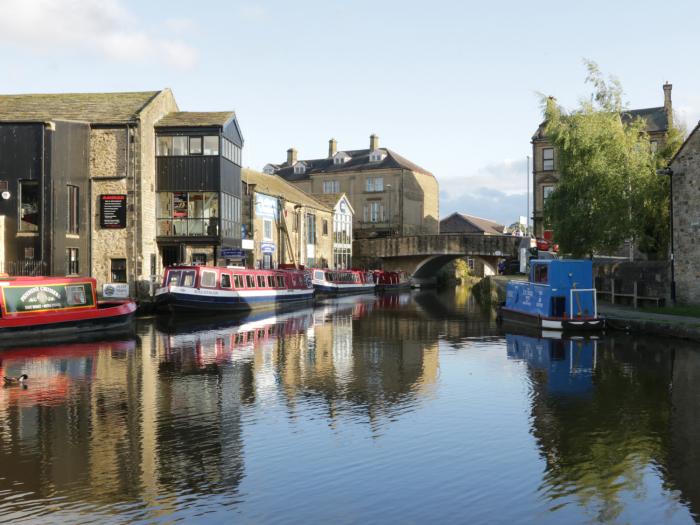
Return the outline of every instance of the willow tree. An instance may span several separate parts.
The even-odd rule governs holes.
[[[659,152],[652,151],[644,120],[627,118],[622,100],[623,92],[619,81],[613,78],[605,81],[595,63],[586,61],[588,72],[586,82],[592,85],[593,91],[589,98],[581,100],[577,109],[567,112],[551,97],[543,97],[543,109],[545,121],[545,134],[556,150],[560,182],[548,198],[544,208],[545,219],[553,230],[555,239],[563,251],[578,257],[614,251],[627,239],[635,240],[640,249],[650,254],[665,253],[668,236],[668,198],[667,181],[655,173],[660,154],[671,156],[678,133],[669,133],[670,142]]]

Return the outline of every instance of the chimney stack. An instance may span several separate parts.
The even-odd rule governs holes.
[[[373,151],[379,148],[379,138],[376,134],[372,134],[370,137],[370,151]]]
[[[336,154],[337,150],[337,143],[336,139],[332,138],[329,141],[328,158],[331,158]]]
[[[297,150],[293,148],[289,148],[287,151],[287,164],[291,166],[292,165],[296,163],[297,159]]]
[[[668,126],[670,129],[673,124],[672,97],[671,99],[672,88],[672,84],[667,81],[663,84],[664,95],[664,110],[667,116]]]

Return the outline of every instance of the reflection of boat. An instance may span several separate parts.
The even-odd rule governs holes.
[[[556,330],[595,330],[604,328],[603,320],[598,317],[596,291],[592,282],[592,262],[588,260],[534,260],[531,265],[528,281],[512,281],[507,284],[506,302],[499,310],[499,317],[504,321],[532,326],[543,329]]]
[[[330,295],[367,293],[374,292],[376,287],[372,273],[360,270],[342,270],[320,269],[313,269],[312,274],[313,278],[312,282],[315,289],[318,293]]]
[[[507,355],[509,359],[526,361],[533,368],[546,372],[546,382],[548,391],[552,393],[567,394],[583,394],[590,391],[597,360],[597,339],[579,338],[542,338],[525,335],[506,334]]]
[[[136,307],[135,302],[127,300],[98,301],[96,295],[96,280],[91,278],[65,277],[6,277],[0,279],[2,318],[0,318],[0,340],[20,340],[24,343],[35,341],[43,341],[47,338],[65,340],[77,340],[86,334],[110,330],[122,331],[130,326]]]
[[[248,311],[255,308],[274,308],[279,304],[312,300],[314,291],[308,273],[303,270],[288,269],[262,270],[230,267],[194,266],[175,266],[167,268],[162,287],[156,291],[156,308],[160,310],[175,311]]]

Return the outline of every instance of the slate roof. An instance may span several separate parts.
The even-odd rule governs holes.
[[[302,205],[323,211],[332,212],[332,207],[327,206],[307,193],[301,190],[296,186],[289,183],[282,178],[276,175],[270,175],[246,168],[243,168],[241,178],[242,182],[248,184],[254,184],[257,192],[276,197],[281,197],[290,202]]]
[[[306,171],[302,174],[295,174],[293,166],[282,164],[276,174],[290,181],[304,180],[317,173],[340,173],[350,171],[358,171],[396,168],[409,170],[433,176],[432,173],[415,164],[388,148],[378,148],[387,154],[381,162],[369,162],[371,150],[367,149],[342,151],[351,158],[343,164],[335,165],[332,158],[298,160],[306,164]]]
[[[487,234],[503,234],[505,226],[496,222],[491,220],[469,215],[456,212],[440,221],[440,231],[442,232],[443,221],[444,222],[455,216],[463,221],[468,230],[475,229]],[[452,231],[450,232],[443,232],[446,233],[459,233]]]
[[[135,121],[142,109],[162,91],[148,91],[145,92],[37,94],[0,95],[0,121],[35,121],[66,120],[81,121],[96,124],[121,124]]]
[[[664,132],[668,131],[668,118],[665,109],[662,105],[661,107],[647,108],[622,111],[621,116],[624,122],[630,122],[637,117],[641,117],[645,120],[646,124],[645,130],[647,133]],[[544,127],[547,122],[542,122],[533,136],[531,140],[539,140],[544,139]]]
[[[155,124],[155,127],[218,127],[216,126],[224,127],[230,121],[236,117],[235,112],[231,111],[226,111],[222,112],[173,112],[166,115]]]
[[[326,206],[332,209],[334,209],[336,205],[341,198],[346,195],[343,191],[342,193],[316,194],[310,194],[312,197]],[[349,200],[346,199],[349,207],[354,213],[354,209],[350,205]]]

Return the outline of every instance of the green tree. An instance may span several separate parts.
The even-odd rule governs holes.
[[[586,60],[588,74],[585,82],[593,86],[593,91],[589,98],[581,100],[578,108],[568,113],[551,97],[542,97],[545,123],[544,133],[556,149],[560,182],[548,198],[544,209],[545,219],[554,231],[554,236],[563,251],[578,257],[614,251],[627,239],[633,239],[641,250],[651,256],[665,255],[668,238],[668,181],[656,174],[656,168],[673,155],[680,145],[683,134],[677,130],[670,130],[667,144],[658,152],[652,151],[644,120],[640,118],[629,118],[622,100],[623,92],[620,82],[614,78],[604,79],[595,63]]]

